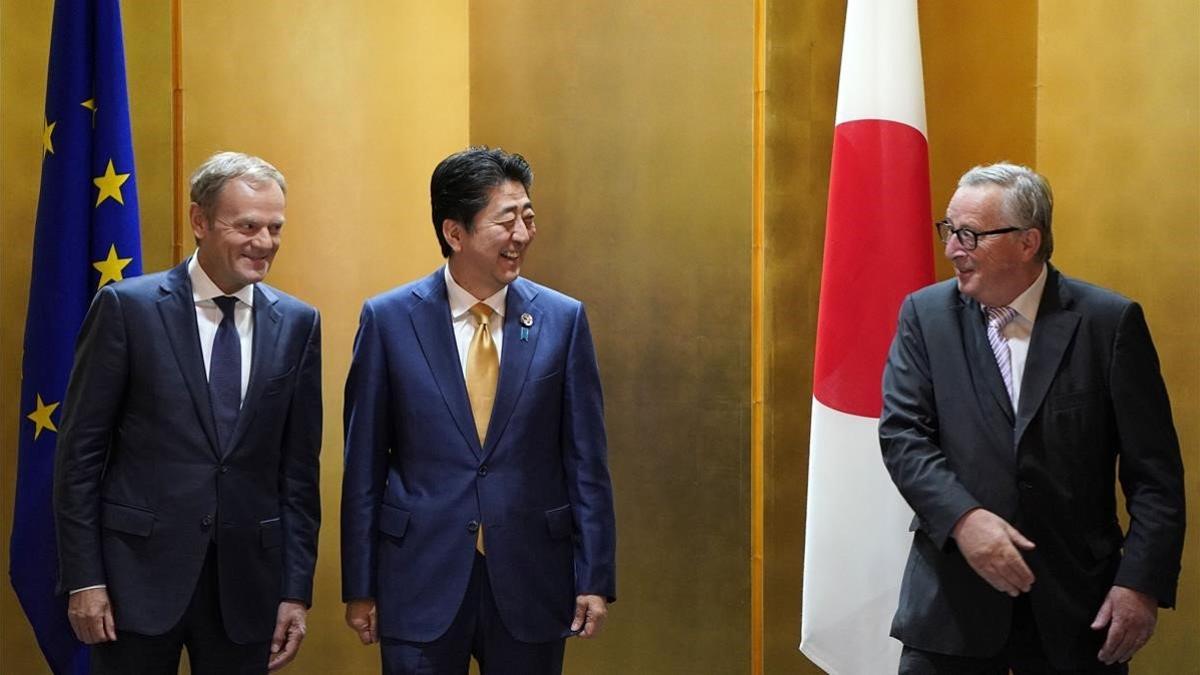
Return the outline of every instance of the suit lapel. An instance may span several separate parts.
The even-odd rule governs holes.
[[[519,277],[509,287],[506,302],[503,349],[496,395],[484,448],[484,457],[492,452],[508,423],[526,380],[530,364],[542,326],[533,303],[537,293],[536,289]],[[522,326],[521,317],[526,314],[533,319],[531,326]],[[522,339],[522,328],[528,328],[528,334]]]
[[[256,284],[253,312],[254,327],[250,377],[236,425],[229,444],[222,451],[223,456],[229,454],[241,441],[254,417],[270,368],[270,364],[274,363],[276,347],[282,326],[281,315],[275,305],[279,298],[273,292],[260,284]]]
[[[169,272],[160,288],[161,295],[157,304],[164,328],[191,398],[202,428],[215,454],[220,455],[208,386],[198,332],[195,308],[186,261]]]
[[[1030,341],[1019,402],[1020,409],[1016,424],[1015,438],[1018,443],[1035,414],[1039,410],[1080,321],[1080,315],[1068,309],[1071,299],[1069,292],[1061,282],[1061,275],[1051,266]]]
[[[1014,422],[1014,415],[1010,399],[988,340],[982,312],[978,303],[966,298],[960,308],[960,322],[968,365],[972,372],[973,385],[985,411],[998,406],[1003,413],[1006,426],[1010,429]]]
[[[471,410],[457,350],[457,343],[454,335],[443,271],[439,270],[426,279],[414,292],[422,300],[413,309],[411,320],[423,353],[444,400],[457,426],[477,456],[482,453]]]

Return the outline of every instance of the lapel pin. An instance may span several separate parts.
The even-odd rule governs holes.
[[[522,326],[528,328],[532,326],[534,322],[532,315],[528,313],[523,313],[520,318],[520,322]]]

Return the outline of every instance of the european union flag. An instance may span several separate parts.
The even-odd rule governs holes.
[[[56,674],[88,672],[88,648],[76,640],[66,617],[66,595],[55,592],[58,566],[51,498],[56,426],[71,367],[76,336],[94,293],[105,284],[141,273],[138,211],[120,15],[118,0],[57,0],[54,9],[42,145],[43,159],[24,346],[17,481],[10,559],[10,579],[49,665]]]

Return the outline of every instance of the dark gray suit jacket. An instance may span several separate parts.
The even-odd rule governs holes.
[[[215,538],[223,624],[231,639],[241,643],[270,640],[281,598],[310,602],[320,513],[318,456],[321,434],[320,345],[319,316],[314,308],[260,283],[255,286],[252,372],[230,446],[218,447],[186,262],[169,271],[130,279],[102,288],[93,301],[79,337],[57,444],[54,491],[62,592],[106,583],[118,629],[151,635],[163,634],[179,621],[192,595],[209,545]]]
[[[992,588],[970,568],[950,536],[953,526],[970,508],[983,507],[1006,519],[1038,546],[1024,556],[1036,578],[1029,597],[1051,662],[1061,668],[1094,663],[1105,632],[1088,628],[1113,583],[1148,593],[1166,607],[1173,607],[1183,542],[1185,512],[1180,452],[1158,359],[1140,306],[1114,293],[1064,276],[1051,266],[1030,342],[1018,410],[1014,414],[989,345],[979,303],[959,294],[954,279],[919,290],[904,301],[884,375],[880,438],[884,460],[891,476],[914,511],[914,537],[891,634],[907,645],[940,653],[980,657],[994,655],[1005,645],[1011,623],[1012,598]],[[1132,525],[1123,535],[1117,517],[1114,490],[1118,467]]]

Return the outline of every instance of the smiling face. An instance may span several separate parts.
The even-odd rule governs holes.
[[[508,179],[490,190],[487,205],[476,214],[470,230],[454,219],[443,220],[443,235],[452,252],[448,263],[453,280],[478,299],[486,299],[519,276],[524,257],[536,233],[532,203],[522,183]]]
[[[1007,305],[1036,280],[1042,268],[1037,252],[1041,241],[1041,233],[1036,229],[979,237],[977,249],[966,250],[955,237],[950,237],[945,245],[944,253],[954,266],[959,291],[985,305],[992,306]],[[997,186],[965,186],[956,191],[947,208],[947,217],[955,228],[968,228],[978,233],[1019,225],[1006,217],[1003,188]]]
[[[279,185],[271,180],[252,183],[242,178],[233,178],[220,189],[210,219],[196,202],[191,205],[190,220],[198,248],[198,261],[203,270],[222,291],[228,294],[234,293],[247,285],[263,281],[279,248],[284,217],[285,197]]]

